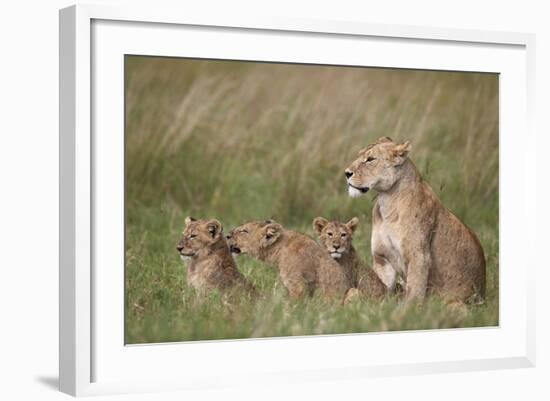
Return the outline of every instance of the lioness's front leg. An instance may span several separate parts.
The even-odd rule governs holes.
[[[397,279],[397,272],[390,263],[383,255],[374,252],[373,259],[373,265],[372,267],[374,271],[387,288],[388,292],[392,292],[394,291]]]

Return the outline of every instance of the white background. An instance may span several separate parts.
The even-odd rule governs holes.
[[[0,198],[0,303],[1,307],[0,342],[0,397],[4,399],[57,399],[69,397],[56,392],[57,380],[58,203],[58,8],[70,5],[69,1],[26,0],[18,3],[2,3],[0,79],[0,183],[2,190]],[[546,150],[550,150],[548,121],[544,119],[550,106],[549,79],[545,72],[550,71],[550,32],[545,2],[526,1],[506,3],[502,1],[364,1],[356,2],[337,0],[326,6],[320,2],[290,1],[253,2],[217,2],[177,1],[183,7],[202,8],[225,14],[252,12],[258,14],[342,20],[364,20],[369,22],[529,32],[537,33],[537,118],[538,143],[523,143],[518,132],[518,146],[536,146],[538,150],[539,182],[537,191],[540,219],[537,233],[523,233],[540,242],[540,249],[547,249],[548,236],[544,229],[548,223],[549,185]],[[242,390],[214,391],[192,395],[173,393],[116,397],[135,400],[170,399],[220,399],[279,399],[283,397],[328,399],[357,398],[458,399],[488,397],[506,399],[548,399],[550,392],[547,383],[550,376],[549,325],[550,315],[546,309],[550,302],[546,287],[549,280],[548,264],[541,254],[537,275],[537,368],[517,370],[374,379],[357,382],[332,382]],[[122,1],[95,1],[114,4],[131,3]],[[155,1],[158,6],[172,2]]]

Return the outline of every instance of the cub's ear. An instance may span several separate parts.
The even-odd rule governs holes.
[[[282,233],[283,229],[281,225],[277,223],[273,223],[266,225],[263,229],[263,234],[262,243],[263,247],[269,246],[277,241],[280,237]]]
[[[315,232],[319,235],[327,224],[328,224],[328,220],[322,217],[316,217],[313,221],[313,228]]]
[[[216,238],[220,236],[223,230],[222,224],[217,220],[213,219],[208,221],[206,226],[207,226],[208,231],[212,237],[212,238]]]
[[[196,219],[190,216],[187,216],[185,219],[185,223],[186,225],[192,222],[196,221]]]
[[[352,219],[345,224],[351,231],[353,234],[358,226],[359,220],[357,217],[353,217]]]
[[[393,158],[394,156],[394,161],[396,165],[399,165],[403,163],[407,157],[412,147],[411,146],[409,141],[403,142],[405,143],[395,145],[395,146],[392,150]]]

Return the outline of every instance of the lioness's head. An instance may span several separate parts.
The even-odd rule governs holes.
[[[352,244],[353,233],[357,227],[359,221],[357,217],[353,218],[345,224],[338,221],[329,221],[322,217],[316,217],[313,222],[313,227],[319,238],[321,244],[330,254],[334,259],[338,259],[342,257],[342,255],[348,253],[351,248]]]
[[[359,152],[358,157],[345,171],[348,187],[348,192],[350,196],[357,197],[371,189],[381,192],[388,191],[399,180],[401,172],[401,168],[408,158],[408,154],[411,147],[408,141],[402,144],[396,143],[388,137],[382,137]]]
[[[271,220],[267,220],[262,222],[255,221],[246,223],[236,228],[229,233],[226,238],[229,246],[232,253],[237,254],[249,254],[256,257],[264,250],[276,243],[282,235],[284,229],[281,225]]]
[[[181,238],[177,244],[177,249],[182,259],[184,259],[203,256],[207,254],[211,246],[224,239],[222,233],[223,229],[222,225],[217,219],[203,220],[198,220],[188,216],[185,220],[185,227]]]

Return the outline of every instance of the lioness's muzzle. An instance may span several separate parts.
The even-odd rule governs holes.
[[[349,186],[353,188],[358,190],[363,193],[367,193],[368,192],[370,188],[368,187],[357,187],[349,183],[348,182],[348,186]]]

